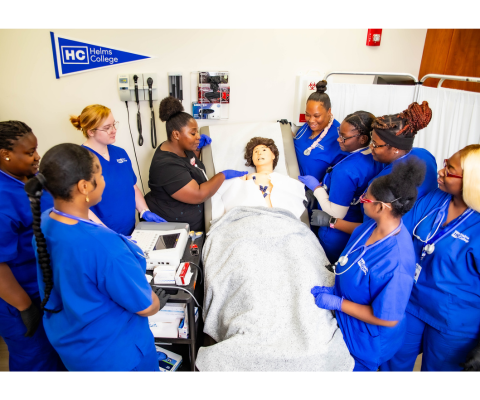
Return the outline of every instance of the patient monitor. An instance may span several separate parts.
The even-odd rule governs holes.
[[[132,240],[136,241],[138,246],[143,250],[146,258],[147,270],[151,270],[160,265],[170,265],[174,267],[178,267],[183,257],[185,249],[188,239],[189,225],[185,223],[160,223],[140,222],[136,227],[132,234]]]

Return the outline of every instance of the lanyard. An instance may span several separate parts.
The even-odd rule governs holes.
[[[333,166],[329,166],[326,171],[326,174],[323,180],[323,185],[326,190],[328,189],[325,183],[327,181],[327,177],[330,175],[334,168],[338,166],[340,164],[345,161],[349,158],[355,155],[359,152],[369,147],[367,145],[366,147],[358,149],[354,151],[350,154]]]
[[[435,250],[435,245],[441,240],[453,231],[473,214],[474,210],[468,208],[457,220],[452,226],[438,232],[447,211],[451,198],[450,196],[441,206],[432,210],[421,220],[417,224],[413,230],[413,236],[417,239],[425,244],[422,251],[420,262],[422,262],[424,258],[427,254],[432,254]],[[434,228],[436,226],[432,235],[430,231],[425,240],[422,240],[415,232],[419,225],[427,218],[435,212],[437,212],[433,225]]]
[[[340,275],[346,272],[356,263],[363,257],[367,250],[369,250],[379,245],[388,239],[392,236],[396,234],[401,230],[402,222],[400,222],[399,226],[384,238],[380,240],[369,246],[363,245],[355,249],[355,247],[362,239],[368,232],[377,226],[376,222],[371,226],[361,235],[350,249],[345,256],[341,256],[338,260],[333,267],[333,271],[336,275]],[[343,266],[348,263],[348,256],[353,253],[361,249],[362,250],[361,254],[358,256],[346,270],[340,273],[337,273],[336,270],[337,265]]]

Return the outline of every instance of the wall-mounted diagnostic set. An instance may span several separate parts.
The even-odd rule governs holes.
[[[225,71],[199,71],[192,74],[192,99],[198,99],[192,102],[192,114],[195,119],[228,119],[229,115],[230,91],[229,72]]]
[[[134,73],[118,75],[117,83],[119,95],[121,100],[126,102],[128,110],[128,101],[135,101],[137,105],[137,129],[139,134],[138,145],[142,146],[144,142],[142,131],[140,108],[140,101],[149,101],[150,112],[151,116],[150,121],[151,143],[153,148],[156,148],[157,144],[157,140],[154,111],[153,106],[153,101],[158,100],[158,93],[157,86],[158,78],[156,73]]]

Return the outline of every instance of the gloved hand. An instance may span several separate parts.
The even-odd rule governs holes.
[[[280,119],[282,120],[278,120],[276,121],[283,125],[284,124],[289,124],[291,127],[291,122],[290,122],[286,119]]]
[[[342,301],[343,303],[343,297],[340,297],[332,294],[324,293],[320,293],[316,296],[315,301],[315,303],[318,307],[323,309],[330,310],[341,311]]]
[[[319,293],[322,293],[333,294],[333,287],[319,286],[314,286],[311,290],[312,295],[316,298]]]
[[[329,226],[329,221],[331,217],[329,214],[322,210],[313,210],[312,212],[311,221],[311,225],[316,226]]]
[[[248,171],[244,171],[228,170],[224,170],[226,171],[222,171],[222,172],[227,180],[230,179],[234,178],[241,177],[248,174]]]
[[[145,221],[150,222],[156,222],[158,223],[163,222],[167,222],[167,221],[156,214],[148,210],[144,212],[142,217]]]
[[[161,361],[166,359],[167,357],[167,355],[165,353],[161,352],[157,352],[157,357],[158,361]]]
[[[311,190],[314,191],[319,185],[320,187],[320,182],[315,177],[308,175],[304,176],[298,176],[298,179],[306,186]]]
[[[42,317],[42,313],[40,309],[33,303],[25,310],[20,312],[21,317],[23,322],[27,329],[27,330],[24,336],[27,337],[32,337],[35,333],[41,321]]]
[[[170,297],[170,295],[165,292],[166,291],[161,288],[157,287],[152,287],[153,292],[156,294],[159,299],[160,303],[160,307],[159,310],[160,310],[165,306],[167,302]]]
[[[202,148],[207,145],[209,145],[212,141],[212,140],[209,136],[202,134],[200,138],[200,141],[198,146],[197,149],[198,150]]]
[[[480,371],[480,341],[479,344],[475,348],[471,350],[467,356],[466,362],[459,365],[464,368],[463,371]]]
[[[312,190],[308,189],[305,193],[305,195],[307,199],[306,202],[304,199],[304,204],[306,209],[312,210],[316,203],[316,198],[314,195]]]

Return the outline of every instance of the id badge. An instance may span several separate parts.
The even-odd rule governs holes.
[[[417,281],[422,269],[420,265],[417,262],[416,267],[414,278],[415,283],[417,283]]]

